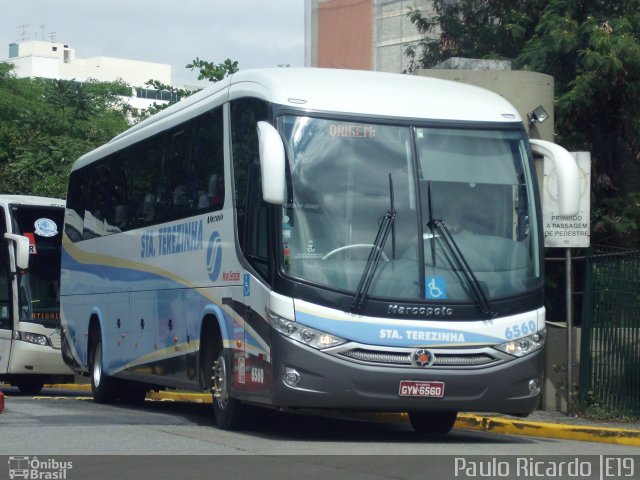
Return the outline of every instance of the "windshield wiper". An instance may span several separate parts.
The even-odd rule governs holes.
[[[389,174],[390,202],[390,209],[383,216],[379,226],[378,231],[368,258],[353,300],[351,306],[351,311],[356,311],[362,308],[363,303],[371,284],[376,270],[383,252],[389,234],[392,230],[397,212],[394,208],[393,187],[391,174]],[[394,257],[395,255],[395,237],[393,240]]]
[[[459,271],[461,271],[476,300],[476,305],[483,319],[493,318],[498,314],[493,311],[489,302],[477,278],[455,240],[448,229],[443,219],[435,219],[432,212],[431,183],[429,181],[428,186],[429,216],[429,221],[427,225],[433,232],[434,230],[439,234],[454,260]],[[431,247],[435,266],[435,238],[431,237]]]

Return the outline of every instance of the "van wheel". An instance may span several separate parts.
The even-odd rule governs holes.
[[[117,380],[104,374],[103,367],[102,342],[99,330],[95,335],[90,352],[91,378],[91,385],[94,401],[98,403],[110,404],[115,403],[118,397],[118,387]]]
[[[420,411],[409,411],[409,417],[410,423],[416,432],[423,435],[445,435],[451,431],[455,423],[457,416],[457,412],[442,412]]]

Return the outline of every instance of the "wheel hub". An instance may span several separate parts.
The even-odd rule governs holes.
[[[101,355],[102,357],[101,348],[101,344],[98,344],[95,351],[93,362],[93,367],[92,371],[93,375],[93,382],[95,387],[98,387],[100,383],[102,374]]]
[[[226,369],[226,362],[222,353],[214,363],[212,369],[212,390],[213,396],[221,409],[225,408],[228,402],[228,395]]]

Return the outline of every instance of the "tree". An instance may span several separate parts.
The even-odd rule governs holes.
[[[185,67],[189,68],[192,72],[195,68],[199,68],[198,80],[207,80],[211,82],[217,82],[234,73],[238,71],[238,62],[227,59],[223,62],[217,65],[207,61],[199,59],[197,56],[191,63]]]
[[[427,68],[450,56],[511,59],[515,68],[532,70],[552,75],[555,80],[556,112],[556,130],[559,142],[571,150],[589,150],[592,157],[592,217],[594,242],[640,246],[640,135],[640,0],[621,0],[613,3],[596,0],[543,0],[521,1],[486,0],[434,0],[435,16],[426,19],[418,10],[411,11],[408,16],[425,37],[421,43],[407,52],[413,56],[408,69]]]
[[[106,142],[129,126],[127,109],[117,95],[130,95],[131,88],[122,82],[88,82],[80,83],[76,81],[17,78],[12,74],[13,65],[0,62],[0,192],[61,197],[66,195],[67,179],[72,163],[83,154]]]
[[[406,52],[411,60],[408,69],[409,73],[417,68],[429,68],[451,57],[460,56],[472,58],[515,58],[521,51],[525,43],[533,34],[540,17],[540,9],[548,0],[461,0],[453,2],[449,0],[434,0],[433,5],[435,15],[431,17],[424,17],[419,9],[409,8],[408,17],[423,37],[417,44],[409,47]]]
[[[196,57],[193,61],[185,66],[192,71],[197,68],[199,69],[198,80],[207,80],[213,83],[217,82],[238,71],[238,62],[227,59],[223,62],[219,64],[215,64]],[[176,94],[174,98],[181,99],[187,97],[196,92],[191,90],[180,89],[163,83],[154,79],[149,79],[145,85],[156,90],[170,92]],[[141,120],[150,116],[170,106],[178,100],[173,100],[166,104],[159,104],[155,102],[143,112],[137,114],[137,119]]]

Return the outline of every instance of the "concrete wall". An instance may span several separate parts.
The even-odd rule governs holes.
[[[417,44],[423,37],[409,19],[407,15],[409,8],[419,9],[425,17],[433,15],[432,0],[374,0],[373,21],[374,28],[373,33],[374,41],[372,55],[373,69],[377,71],[400,73],[408,67],[409,59],[405,54],[407,46]]]
[[[543,390],[543,396],[540,408],[544,410],[568,412],[568,387],[567,364],[568,360],[567,345],[567,329],[548,325],[546,345],[546,361],[545,378]],[[577,400],[577,387],[579,380],[579,370],[581,335],[581,328],[573,327],[572,352],[573,403]]]
[[[523,119],[531,137],[550,141],[554,141],[554,84],[553,77],[541,73],[525,71],[501,70],[471,70],[449,69],[425,69],[414,72],[418,75],[428,76],[471,84],[496,92],[510,102],[518,111]],[[527,120],[527,115],[541,104],[550,116],[544,123],[532,124]]]

